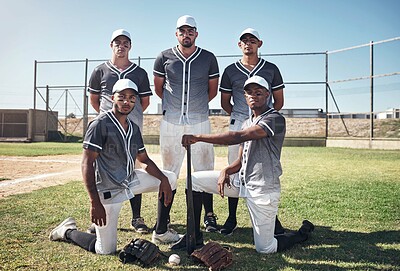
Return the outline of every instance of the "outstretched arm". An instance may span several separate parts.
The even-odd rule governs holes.
[[[182,140],[182,145],[185,147],[189,145],[193,144],[197,142],[203,142],[222,145],[233,145],[242,143],[246,141],[259,139],[267,136],[267,134],[260,126],[256,125],[240,131],[231,131],[223,133],[217,134],[210,134],[188,135],[183,135]]]
[[[107,222],[106,219],[106,213],[103,205],[100,200],[99,193],[98,195],[95,179],[95,172],[94,163],[99,154],[93,150],[84,149],[83,153],[83,157],[81,167],[83,178],[84,183],[90,199],[91,205],[91,221],[99,226],[105,226]]]
[[[145,168],[146,172],[160,180],[161,184],[160,182],[159,193],[158,198],[161,199],[163,194],[164,194],[164,205],[167,206],[172,203],[172,190],[168,179],[161,171],[158,167],[148,156],[146,151],[143,152],[139,153],[138,152],[137,158],[144,166],[144,170]]]

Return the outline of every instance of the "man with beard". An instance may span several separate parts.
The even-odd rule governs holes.
[[[111,254],[117,251],[117,234],[118,218],[123,202],[132,198],[137,194],[149,192],[158,192],[158,208],[157,221],[153,235],[153,243],[170,243],[178,241],[180,236],[172,230],[168,229],[167,222],[176,189],[176,177],[173,172],[161,171],[157,166],[148,156],[144,146],[142,137],[138,126],[127,117],[133,109],[137,100],[138,89],[135,83],[128,79],[120,79],[114,85],[111,99],[113,103],[112,109],[101,114],[89,124],[83,143],[82,176],[91,202],[91,220],[95,225],[96,235],[91,234],[77,230],[75,218],[70,217],[65,220],[51,232],[49,237],[51,241],[62,241],[71,242],[89,251],[99,254]],[[135,159],[145,165],[144,169],[135,169]]]
[[[162,100],[162,110],[163,118],[160,125],[160,145],[163,164],[163,169],[174,171],[178,178],[185,154],[185,150],[180,143],[181,136],[186,133],[210,133],[209,110],[209,102],[217,95],[219,74],[218,64],[214,54],[195,45],[198,34],[196,21],[192,16],[184,15],[177,20],[176,33],[178,45],[160,53],[155,61],[153,70],[155,91]],[[214,153],[212,145],[201,143],[193,147],[192,154],[193,167],[194,171],[210,170],[214,168]],[[207,231],[212,232],[217,230],[216,216],[213,211],[212,194],[203,193],[203,203],[205,211],[204,222]],[[197,241],[202,242],[202,236],[197,236]]]

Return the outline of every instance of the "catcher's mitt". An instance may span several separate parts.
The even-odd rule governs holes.
[[[200,261],[206,265],[212,271],[217,271],[222,269],[232,264],[233,260],[233,256],[232,252],[215,242],[208,242],[205,246],[200,249],[194,251],[191,255],[194,258]]]
[[[134,239],[121,250],[119,254],[119,258],[122,263],[137,263],[144,266],[147,266],[152,264],[159,260],[160,256],[162,255],[160,251],[158,246],[148,240],[142,239],[136,238],[138,239]]]

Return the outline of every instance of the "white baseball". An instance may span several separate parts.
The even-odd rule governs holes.
[[[171,254],[169,258],[169,264],[174,265],[179,265],[180,263],[180,256],[176,254]]]

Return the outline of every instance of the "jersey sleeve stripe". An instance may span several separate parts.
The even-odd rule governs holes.
[[[284,87],[284,86],[283,82],[282,84],[272,87],[272,91],[273,90],[279,89]]]
[[[83,141],[83,145],[84,144],[95,147],[96,148],[102,150],[102,147],[96,144],[92,143],[88,141]]]
[[[209,75],[209,78],[212,78],[219,77],[219,73],[217,73]]]
[[[98,94],[102,91],[100,90],[94,89],[89,87],[88,90],[89,92]]]
[[[153,73],[159,75],[161,75],[163,78],[165,75],[165,73],[154,70],[153,69]]]
[[[260,121],[259,124],[263,124],[261,125],[265,126],[271,133],[273,137],[275,133],[274,132],[270,127],[268,124],[263,121]]]
[[[231,94],[232,90],[233,89],[230,89],[221,87],[218,89],[222,92],[230,92]]]
[[[145,91],[147,92],[143,92],[138,95],[140,96],[149,96],[153,95],[151,91]]]

